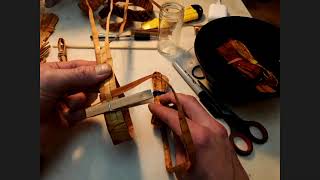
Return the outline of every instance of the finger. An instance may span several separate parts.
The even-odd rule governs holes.
[[[85,93],[86,94],[90,94],[99,93],[100,87],[98,83],[97,85],[90,87],[75,89],[69,89],[67,93],[66,91],[66,95],[68,96],[73,95],[79,93],[79,91],[81,91]]]
[[[96,62],[94,61],[77,60],[76,60],[71,60],[73,61],[61,62],[51,62],[46,64],[52,68],[57,69],[71,69],[83,66],[91,66],[96,65]]]
[[[80,122],[85,119],[86,119],[86,114],[84,109],[79,109],[81,110],[73,111],[69,111],[69,112],[64,114],[65,119],[67,120],[70,126],[74,126],[75,124]]]
[[[203,123],[202,122],[207,120],[209,116],[210,117],[211,117],[205,110],[197,100],[197,99],[192,96],[187,95],[183,94],[177,93],[177,96],[186,114],[191,120],[196,121],[199,123]],[[171,103],[176,104],[176,100],[173,93],[171,92],[165,94],[160,96],[159,99],[162,105],[163,104],[167,104]]]
[[[176,160],[176,164],[178,165],[183,163],[183,161],[184,163],[186,159],[185,157],[185,153],[182,142],[181,141],[179,137],[175,134],[174,133],[175,142],[174,146],[175,145]]]
[[[89,107],[97,98],[97,93],[87,93],[79,92],[81,93],[74,94],[66,97],[65,100],[66,103],[71,110],[75,110],[77,109]]]
[[[79,91],[87,88],[96,86],[104,80],[106,80],[112,73],[111,67],[107,64],[102,64],[95,66],[96,65],[82,66],[71,69],[54,69],[44,72],[40,78],[47,82],[42,83],[47,85],[41,88],[46,88],[46,90],[57,94],[61,93],[65,93],[69,91],[74,91],[78,90]]]
[[[179,136],[181,136],[181,130],[179,121],[178,112],[175,110],[164,106],[159,104],[149,104],[149,109],[153,115],[154,115],[160,120],[167,124],[173,131],[175,133]],[[199,127],[193,122],[187,119],[187,121],[190,131],[193,131]]]
[[[69,126],[73,126],[77,123],[80,122],[86,118],[85,110],[83,109],[78,110],[74,111],[71,110],[67,105],[63,103],[59,103],[61,112],[60,113],[64,120],[67,121],[67,122]]]
[[[191,119],[193,121],[198,123],[203,126],[207,127],[213,131],[217,131],[217,129],[225,128],[218,122],[218,121],[211,117],[209,113],[204,109],[195,97],[188,95],[177,93],[177,98],[178,96],[179,101],[183,107],[185,114],[186,112],[187,117]],[[161,95],[159,99],[162,104],[167,104],[171,103],[176,104],[176,100],[173,93],[171,92],[163,95]]]

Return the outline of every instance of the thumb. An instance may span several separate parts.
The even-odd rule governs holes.
[[[69,69],[56,69],[52,70],[55,72],[50,73],[51,75],[50,80],[48,83],[52,85],[52,91],[53,89],[57,92],[75,91],[73,90],[79,91],[83,89],[87,89],[89,88],[97,85],[104,80],[105,80],[112,74],[112,70],[109,64],[100,64],[99,65],[81,66],[75,68]]]

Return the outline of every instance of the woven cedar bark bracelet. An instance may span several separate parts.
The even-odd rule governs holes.
[[[137,6],[142,8],[145,10],[134,10],[128,9],[128,16],[127,14],[128,21],[137,21],[142,22],[147,21],[153,18],[154,16],[152,3],[148,0],[129,0],[129,3],[131,3],[135,6]],[[112,13],[117,16],[120,17],[122,17],[124,13],[124,8],[123,8],[119,6],[114,6],[113,11]],[[99,15],[101,19],[105,18],[107,13],[110,11],[110,4],[106,4],[103,9],[100,10]],[[115,1],[115,3],[119,2],[123,2],[124,1],[118,0]]]
[[[129,27],[133,25],[133,21],[137,21],[142,22],[150,20],[154,17],[153,8],[153,7],[152,3],[148,0],[130,0],[128,1],[134,5],[134,6],[138,6],[142,8],[144,8],[144,10],[135,10],[127,9],[127,21],[125,25],[125,28]],[[106,16],[110,10],[110,5],[109,3],[104,6],[104,8],[100,10],[99,15],[99,22],[101,26],[101,27],[105,28],[105,26],[106,22],[103,20]],[[118,16],[118,17],[122,17],[124,13],[124,8],[120,7],[121,6],[114,5],[113,9],[112,14]],[[120,24],[121,23],[114,23],[110,24],[110,31],[117,31],[118,28],[119,30]],[[118,0],[114,3],[119,2],[124,2]]]
[[[150,1],[151,0],[129,0],[129,3],[134,4],[132,5],[137,6],[142,8],[145,10],[134,10],[128,9],[127,12],[127,21],[124,27],[125,28],[127,28],[133,25],[133,21],[137,21],[142,22],[150,20],[154,18],[153,5]],[[102,19],[106,18],[106,17],[110,10],[110,0],[107,4],[104,5],[104,0],[90,0],[88,1],[93,12],[94,12],[99,9],[103,4],[104,8],[101,9],[98,14],[99,22],[100,26],[105,29],[106,25],[106,21]],[[122,18],[124,14],[124,7],[115,4],[119,2],[123,2],[126,0],[116,0],[114,1],[113,2],[113,6],[112,15],[116,15],[118,17]],[[86,0],[81,0],[78,5],[81,10],[87,15],[88,15],[88,8],[86,4]],[[114,32],[118,30],[120,28],[121,24],[122,23],[110,23],[110,31]]]

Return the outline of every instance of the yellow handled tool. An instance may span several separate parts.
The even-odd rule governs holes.
[[[185,7],[184,12],[184,23],[196,20],[198,20],[202,17],[203,13],[203,10],[201,6],[197,4],[193,4],[195,5],[192,5]],[[154,29],[159,27],[159,18],[155,18],[151,20],[146,22],[142,23],[142,29],[146,30],[150,29]]]

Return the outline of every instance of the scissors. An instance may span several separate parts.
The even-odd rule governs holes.
[[[255,121],[248,121],[244,120],[241,118],[239,116],[229,109],[225,107],[221,109],[218,107],[219,108],[221,112],[220,117],[227,123],[230,128],[230,134],[229,139],[231,142],[234,148],[239,155],[245,156],[250,155],[253,150],[253,146],[252,142],[256,143],[257,144],[264,144],[268,139],[268,133],[264,126],[261,124]],[[241,138],[245,142],[247,146],[247,147],[246,151],[241,149],[236,145],[235,140],[236,137]],[[258,129],[260,132],[262,136],[261,138],[256,137],[250,130],[250,127],[254,127]]]
[[[229,139],[234,148],[237,153],[238,154],[242,156],[247,156],[251,154],[253,150],[253,142],[257,144],[264,144],[268,139],[268,133],[264,126],[261,124],[255,121],[248,121],[244,120],[235,113],[228,107],[222,103],[220,102],[210,94],[209,103],[205,105],[208,107],[208,111],[217,118],[220,118],[224,120],[228,125],[230,129],[230,132]],[[235,142],[235,138],[240,138],[245,142],[247,146],[247,150],[243,150],[237,146]],[[262,136],[261,138],[256,137],[250,130],[250,127],[254,127],[259,130]],[[208,91],[206,87],[200,82],[202,81],[198,81],[201,87],[206,91]]]

